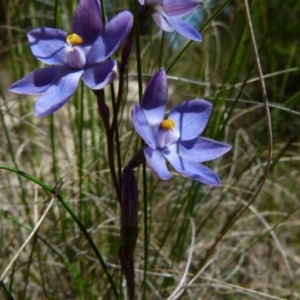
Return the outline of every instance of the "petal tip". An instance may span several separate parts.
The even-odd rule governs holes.
[[[24,89],[24,87],[22,88],[19,83],[19,81],[15,82],[8,87],[7,90],[10,92],[23,95],[29,95],[29,93],[28,93]]]
[[[202,42],[203,40],[202,35],[200,34],[198,34],[198,37],[195,35],[194,39],[191,39],[197,42]]]
[[[53,113],[55,111],[50,111],[49,113],[49,110],[42,110],[38,108],[38,101],[37,101],[34,106],[34,116],[38,118],[42,118],[47,116]]]
[[[13,85],[15,84],[11,84],[7,89],[9,92],[13,92],[14,94],[14,89]]]

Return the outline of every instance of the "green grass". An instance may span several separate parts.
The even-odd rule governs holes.
[[[207,164],[219,174],[222,180],[222,187],[214,188],[202,185],[176,174],[168,181],[157,180],[147,167],[144,176],[142,166],[135,171],[139,187],[139,234],[134,256],[136,273],[135,280],[137,299],[174,299],[185,289],[181,299],[299,299],[300,237],[299,209],[300,205],[299,143],[300,111],[298,20],[300,4],[292,0],[276,1],[250,1],[251,19],[266,87],[271,123],[268,122],[256,60],[247,19],[244,1],[206,1],[202,7],[203,21],[199,26],[203,37],[203,43],[188,42],[184,39],[174,48],[174,35],[160,33],[152,20],[143,27],[139,37],[140,51],[136,52],[136,39],[130,58],[118,123],[120,152],[115,154],[116,173],[119,177],[118,158],[123,168],[140,146],[141,141],[133,129],[130,118],[130,108],[140,100],[139,84],[143,89],[151,77],[162,65],[168,70],[169,100],[168,109],[182,101],[202,97],[214,103],[213,114],[203,135],[232,144],[232,150],[222,158]],[[77,1],[26,1],[26,5],[18,1],[1,1],[0,8],[1,15],[0,34],[0,145],[0,299],[117,299],[126,299],[126,284],[121,274],[118,252],[120,244],[120,208],[111,179],[106,144],[105,128],[99,116],[95,95],[82,84],[68,103],[51,117],[38,119],[33,116],[34,97],[16,95],[6,91],[9,85],[29,72],[42,66],[31,53],[26,38],[26,32],[35,27],[54,26],[69,31]],[[127,1],[115,1],[115,6],[107,7],[108,18],[128,7]],[[105,92],[106,101],[112,113],[112,87],[106,87]],[[268,125],[273,135],[273,154],[268,151]],[[268,159],[272,168],[264,180]],[[120,60],[121,48],[113,59]],[[114,95],[118,90],[118,80],[114,84]],[[59,187],[59,196],[53,194]],[[39,228],[35,225],[43,218]],[[251,201],[249,208],[240,214]],[[129,8],[134,12],[133,3]]]

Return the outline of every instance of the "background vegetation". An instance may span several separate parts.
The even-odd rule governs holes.
[[[209,164],[220,176],[223,184],[220,188],[206,187],[176,174],[168,181],[157,180],[147,169],[147,203],[143,203],[143,186],[141,170],[137,170],[140,192],[139,234],[135,256],[137,299],[177,299],[174,293],[177,287],[187,287],[181,299],[299,299],[300,251],[300,224],[299,220],[300,194],[299,154],[300,146],[299,26],[300,2],[290,0],[273,1],[263,0],[249,0],[252,22],[267,90],[273,138],[273,155],[268,150],[268,122],[249,29],[244,1],[207,0],[189,19],[203,34],[203,43],[191,43],[173,34],[162,34],[151,19],[140,31],[143,80],[146,85],[152,74],[163,65],[169,73],[169,108],[181,101],[202,97],[214,103],[214,110],[208,126],[203,135],[232,144],[232,150],[222,158]],[[125,283],[120,273],[118,254],[120,242],[120,211],[111,182],[107,160],[105,136],[93,93],[81,85],[71,100],[52,117],[38,119],[33,116],[34,97],[24,97],[7,92],[8,85],[43,65],[31,54],[26,38],[26,32],[33,28],[43,26],[56,27],[69,31],[77,1],[19,0],[1,1],[0,48],[0,236],[0,299],[116,299],[107,276],[109,272],[121,299],[126,299]],[[134,48],[129,62],[128,77],[120,122],[121,159],[124,166],[141,142],[132,127],[129,115],[132,105],[138,102],[136,52]],[[105,1],[108,19],[124,8],[134,10],[132,1]],[[105,271],[83,230],[91,237],[107,267]],[[268,178],[263,179],[269,157],[271,166]],[[50,194],[51,188],[60,190],[60,199]],[[39,229],[30,237],[40,218],[43,218]],[[239,215],[250,201],[253,201],[244,214]],[[105,88],[106,98],[110,97],[111,88]],[[259,194],[254,196],[262,184]],[[29,236],[25,247],[21,248]]]

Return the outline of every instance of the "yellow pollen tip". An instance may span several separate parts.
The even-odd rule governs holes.
[[[82,45],[84,42],[82,38],[78,35],[74,33],[67,36],[67,43],[71,45]]]
[[[166,119],[168,120],[163,120],[161,124],[160,123],[160,128],[164,130],[167,130],[174,129],[176,125],[174,121],[170,119]]]

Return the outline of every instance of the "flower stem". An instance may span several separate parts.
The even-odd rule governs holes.
[[[111,129],[110,127],[109,116],[109,109],[105,102],[104,97],[104,90],[93,90],[96,96],[97,96],[97,100],[98,110],[103,122],[107,139],[107,150],[109,166],[112,179],[113,183],[119,202],[121,202],[121,197],[120,186],[117,177],[115,169],[114,156],[114,133]]]

